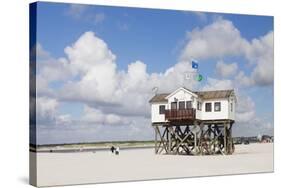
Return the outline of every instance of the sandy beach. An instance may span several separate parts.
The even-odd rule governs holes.
[[[73,184],[100,183],[105,182],[128,181],[137,180],[158,179],[188,177],[197,177],[201,176],[248,173],[273,172],[273,143],[268,144],[260,144],[236,145],[236,149],[234,155],[196,156],[162,155],[154,155],[154,148],[140,149],[133,149],[121,150],[119,156],[115,155],[108,151],[55,153],[39,153],[29,152],[33,158],[37,154],[37,182],[38,186],[64,185]]]

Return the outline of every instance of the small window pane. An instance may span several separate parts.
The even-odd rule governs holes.
[[[185,109],[185,102],[184,101],[180,101],[179,104],[179,109]]]
[[[159,108],[159,114],[165,114],[165,105],[160,105]]]
[[[221,111],[221,103],[219,102],[215,102],[214,106],[215,105],[214,109],[215,107],[215,111]]]
[[[207,112],[211,112],[212,110],[212,103],[205,103],[205,111]]]
[[[192,101],[187,101],[186,103],[187,109],[191,109],[192,107]]]
[[[172,102],[171,105],[171,109],[177,109],[177,102]]]

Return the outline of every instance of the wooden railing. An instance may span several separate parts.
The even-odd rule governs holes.
[[[193,108],[189,109],[175,109],[165,110],[165,119],[169,121],[175,121],[180,120],[178,121],[185,120],[194,120],[195,118],[196,112],[197,111]]]

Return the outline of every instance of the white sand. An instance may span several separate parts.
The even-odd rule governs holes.
[[[189,177],[215,175],[231,174],[250,173],[269,172],[273,172],[273,144],[252,144],[248,145],[236,145],[236,150],[234,154],[225,156],[220,155],[210,156],[190,156],[168,155],[154,155],[154,149],[143,149],[121,150],[119,156],[114,155],[107,151],[88,152],[66,153],[37,153],[37,160],[38,174],[37,179],[38,186],[64,185],[71,184],[98,183],[103,182],[126,181],[135,180],[158,179],[184,177]]]

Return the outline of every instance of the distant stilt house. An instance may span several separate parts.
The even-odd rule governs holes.
[[[236,99],[234,90],[224,90],[210,91],[194,92],[188,89],[181,87],[173,92],[165,94],[156,94],[149,102],[151,105],[151,115],[152,125],[155,131],[155,153],[158,154],[162,153],[171,154],[203,154],[214,154],[218,153],[225,154],[232,154],[234,151],[234,146],[232,138],[232,127],[235,121],[235,109]]]

